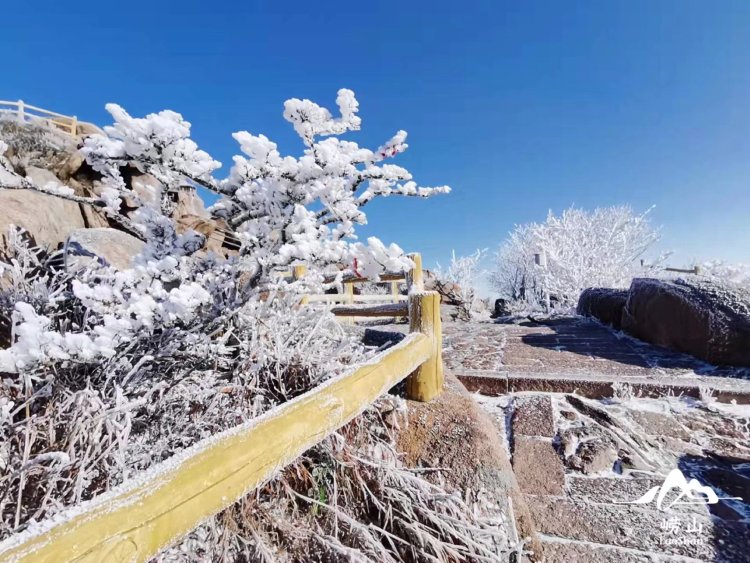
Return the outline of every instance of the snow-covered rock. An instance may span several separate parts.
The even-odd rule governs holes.
[[[76,269],[92,260],[96,260],[112,266],[119,270],[123,270],[131,266],[133,258],[143,249],[144,243],[138,239],[124,232],[110,228],[92,228],[90,229],[78,229],[71,233],[65,245],[65,259],[66,267]]]
[[[642,278],[633,280],[622,316],[622,329],[634,336],[651,343],[691,354],[709,362],[722,365],[750,366],[750,293],[740,288],[697,279],[672,281]]]
[[[622,290],[603,288],[589,288],[584,290],[579,298],[577,306],[577,311],[578,315],[593,317],[604,323],[612,326],[618,330],[621,326],[622,311],[627,300],[628,293],[626,290]]]

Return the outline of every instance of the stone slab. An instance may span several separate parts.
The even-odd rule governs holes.
[[[513,403],[512,430],[514,436],[539,436],[551,438],[555,435],[555,431],[553,410],[551,398],[545,395],[518,396]]]
[[[674,517],[668,513],[625,505],[581,503],[563,499],[526,495],[527,504],[540,533],[561,538],[565,538],[676,556],[690,557],[705,561],[748,561],[748,546],[750,542],[750,530],[747,524],[724,521],[718,526],[714,526],[714,521],[709,517],[693,514],[682,514]],[[673,533],[664,527],[671,517],[677,518],[678,532]],[[701,531],[692,533],[686,530],[691,524],[700,525]]]
[[[565,476],[562,461],[555,450],[550,441],[541,439],[522,436],[514,437],[512,463],[514,472],[520,488],[523,493],[539,495],[564,495]]]

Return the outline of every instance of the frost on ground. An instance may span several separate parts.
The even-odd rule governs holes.
[[[171,110],[135,119],[114,103],[106,106],[115,121],[103,135],[88,136],[82,149],[95,180],[95,195],[73,195],[63,186],[38,185],[24,174],[17,147],[0,146],[0,189],[31,190],[99,209],[113,226],[145,242],[129,268],[119,270],[96,260],[74,272],[64,269],[53,250],[35,245],[32,233],[11,229],[0,267],[0,539],[38,528],[35,524],[105,492],[204,439],[259,415],[367,359],[370,352],[324,308],[298,308],[299,296],[339,286],[343,276],[354,272],[376,279],[382,271],[407,269],[412,263],[398,246],[370,238],[366,244],[356,240],[355,227],[368,221],[363,208],[376,197],[396,195],[425,198],[449,189],[419,187],[404,168],[384,162],[407,149],[403,130],[373,151],[337,136],[361,128],[357,102],[351,90],[338,91],[339,117],[309,100],[288,100],[283,111],[306,147],[301,157],[282,156],[269,138],[241,131],[234,135],[242,154],[235,157],[228,178],[215,178],[219,164],[190,139],[190,124]],[[319,444],[265,485],[212,519],[159,557],[163,559],[282,561],[335,560],[498,560],[493,528],[479,509],[402,465],[395,451],[390,413],[403,408],[400,398],[385,396],[358,418]],[[177,226],[173,217],[176,195],[184,185],[209,189],[220,198],[210,211],[214,222],[237,241],[237,250],[223,257],[206,250],[207,235]],[[153,178],[149,197],[129,182],[134,170]],[[276,272],[303,263],[309,272],[302,280],[285,280]]]
[[[673,397],[654,399],[636,398],[628,386],[622,385],[615,398],[597,401],[569,395],[544,393],[515,393],[498,397],[476,396],[477,400],[507,432],[507,446],[512,453],[514,470],[541,536],[544,554],[549,560],[614,561],[636,562],[686,557],[692,560],[744,561],[750,533],[750,500],[748,496],[750,449],[750,405],[719,405],[707,395],[701,400]],[[705,504],[710,496],[688,499],[678,497],[685,490],[664,489],[664,498],[657,503],[657,494],[671,473],[675,482],[697,480],[701,487],[710,487],[719,500],[714,504]],[[651,501],[637,502],[653,490]]]

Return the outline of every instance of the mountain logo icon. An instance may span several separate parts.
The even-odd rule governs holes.
[[[742,500],[741,497],[719,497],[712,488],[701,484],[700,482],[693,478],[688,481],[680,470],[676,468],[669,473],[661,486],[652,487],[641,498],[625,504],[648,504],[656,500],[656,505],[658,510],[668,511],[672,506],[682,504],[700,504],[711,505],[716,504],[721,500]],[[672,501],[665,504],[665,499],[674,489],[679,493]]]

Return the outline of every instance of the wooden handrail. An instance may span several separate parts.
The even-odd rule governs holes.
[[[404,317],[408,315],[408,303],[400,302],[398,303],[386,303],[375,305],[359,305],[337,306],[332,309],[333,314],[344,317]]]
[[[330,434],[363,412],[372,402],[428,360],[432,350],[431,338],[423,334],[411,334],[400,343],[365,365],[335,378],[250,422],[203,441],[112,491],[76,508],[76,515],[21,543],[12,537],[0,544],[0,559],[19,562],[54,563],[69,561],[92,563],[107,561],[146,561],[161,549],[188,533],[206,519],[232,504]]]
[[[390,282],[390,294],[358,295],[354,293],[354,284],[367,282],[372,280],[366,277],[351,275],[344,276],[342,280],[344,292],[333,294],[320,294],[304,295],[301,299],[301,304],[318,303],[344,303],[350,306],[333,307],[332,312],[338,316],[345,317],[343,322],[353,322],[353,317],[401,317],[406,316],[406,311],[403,305],[398,305],[409,298],[405,295],[400,295],[398,281],[405,281],[408,289],[407,293],[411,292],[412,288],[418,291],[423,289],[423,275],[421,255],[413,252],[409,257],[415,265],[407,272],[386,272],[380,275],[376,283]],[[278,276],[285,277],[291,276],[298,281],[307,271],[304,265],[293,266],[292,271],[277,272]],[[385,304],[393,304],[392,307],[379,306],[365,307],[357,307],[353,304],[357,302],[379,302]],[[329,276],[325,278],[326,283],[330,283],[336,280],[336,276]]]
[[[442,391],[443,381],[440,317],[440,296],[435,292],[415,292],[409,295],[410,334],[401,342],[356,369],[338,376],[251,421],[200,442],[109,492],[68,510],[38,525],[33,533],[21,533],[0,542],[0,561],[55,563],[66,561],[89,563],[124,561],[137,562],[146,561],[162,549],[178,540],[208,518],[223,510],[260,485],[307,450],[360,414],[380,396],[406,377],[407,397],[424,401],[430,400]]]

